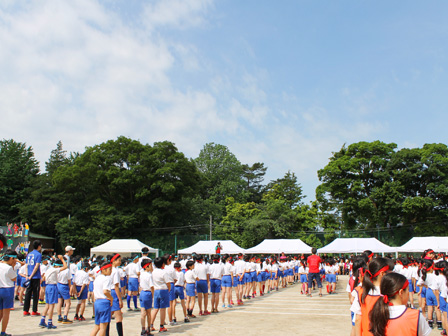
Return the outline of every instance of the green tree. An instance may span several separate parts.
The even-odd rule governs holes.
[[[393,213],[387,204],[396,202],[392,199],[398,191],[396,185],[391,184],[392,180],[387,167],[396,147],[394,143],[388,144],[378,141],[372,142],[360,142],[344,147],[338,152],[334,153],[326,167],[318,171],[318,176],[322,184],[318,186],[316,192],[317,198],[325,211],[335,211],[340,212],[345,229],[350,229],[362,227],[375,228],[379,226],[384,227],[391,224]]]
[[[207,143],[201,151],[198,157],[194,161],[198,169],[202,173],[203,181],[203,187],[204,213],[208,215],[212,215],[219,222],[224,213],[226,204],[225,201],[227,197],[231,197],[240,202],[246,202],[248,195],[246,187],[246,183],[243,176],[244,173],[243,166],[233,153],[231,153],[227,147],[223,145],[211,143]]]
[[[73,164],[74,159],[72,155],[68,158],[65,150],[63,150],[63,146],[60,140],[57,145],[56,149],[52,150],[49,160],[45,163],[47,173],[37,175],[25,192],[30,196],[19,205],[20,218],[24,221],[29,223],[32,227],[33,231],[53,237],[56,235],[55,226],[57,222],[63,218],[68,217],[69,213],[68,209],[72,207],[68,195],[63,192],[56,189],[53,184],[52,178],[54,173],[58,167],[65,166]]]
[[[85,247],[100,243],[114,237],[149,237],[162,229],[181,226],[185,217],[190,217],[188,200],[197,196],[200,177],[195,165],[190,161],[171,143],[167,141],[156,143],[152,147],[125,137],[120,137],[89,148],[75,159],[73,165],[59,167],[54,174],[53,180],[57,189],[69,195],[71,207],[67,209],[71,216],[71,221],[78,223],[87,235],[83,239]],[[67,227],[65,219],[56,225],[57,233],[62,234],[61,230]]]
[[[11,140],[0,140],[0,221],[4,222],[9,221],[20,221],[18,205],[28,198],[26,190],[33,182],[39,172],[38,163],[34,157],[33,151],[31,147],[27,147],[25,143],[21,143]]]
[[[246,189],[249,195],[247,200],[250,202],[261,203],[262,194],[264,189],[263,183],[264,179],[267,169],[263,163],[258,162],[250,166],[247,163],[242,166],[244,173],[244,178],[246,182]]]

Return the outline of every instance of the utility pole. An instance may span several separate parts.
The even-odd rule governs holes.
[[[209,239],[211,242],[212,238],[212,215],[210,215],[210,239]]]

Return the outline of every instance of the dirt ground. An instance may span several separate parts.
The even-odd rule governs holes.
[[[179,303],[176,307],[177,320],[179,324],[175,326],[167,326],[169,334],[177,334],[201,336],[218,335],[242,335],[247,336],[258,335],[291,335],[298,334],[302,336],[321,335],[350,335],[351,328],[348,296],[345,290],[348,278],[340,275],[336,294],[329,295],[324,292],[323,297],[319,297],[316,289],[311,298],[300,294],[300,285],[298,284],[245,302],[244,306],[235,306],[231,308],[220,308],[220,313],[199,317],[197,302],[194,314],[198,316],[189,323],[184,323],[182,309]],[[89,335],[94,323],[91,318],[93,306],[88,306],[85,313],[86,321],[82,322],[75,321],[70,325],[57,324],[58,329],[50,330],[38,328],[40,317],[23,317],[21,308],[16,300],[16,310],[11,312],[11,317],[7,332],[14,336],[29,335]],[[124,335],[141,335],[140,312],[129,312],[124,309]],[[117,335],[114,320],[112,322],[110,335]],[[75,302],[73,302],[68,319],[73,319]],[[441,335],[436,328],[430,335]],[[40,312],[44,306],[39,306]],[[158,326],[158,318],[155,325]],[[158,334],[157,330],[154,334]]]

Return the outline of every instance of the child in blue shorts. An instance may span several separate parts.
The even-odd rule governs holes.
[[[76,272],[73,278],[73,282],[76,289],[77,299],[78,299],[78,303],[76,307],[75,315],[74,319],[80,321],[85,321],[84,314],[88,294],[89,282],[90,284],[89,276],[87,272],[90,266],[87,262],[84,262],[81,267],[81,269]]]
[[[175,299],[180,299],[184,315],[184,322],[186,323],[190,322],[190,321],[187,315],[187,311],[186,307],[184,290],[185,284],[185,275],[182,271],[181,269],[181,265],[178,261],[174,264],[174,268],[176,272],[176,280],[177,280],[175,284]],[[173,310],[173,319],[176,323],[176,319],[175,310]]]
[[[193,318],[197,317],[193,314],[194,307],[195,305],[196,293],[196,282],[198,279],[195,274],[193,270],[194,270],[195,264],[193,260],[189,260],[186,264],[187,271],[185,273],[186,290],[187,300],[186,299],[187,314],[189,318]]]
[[[160,309],[160,327],[159,332],[164,332],[168,330],[164,327],[166,314],[166,309],[170,307],[169,295],[170,285],[171,287],[169,276],[164,270],[165,266],[165,259],[161,257],[157,257],[154,261],[155,268],[152,274],[154,286],[154,308],[151,313],[151,330],[155,330],[153,325],[157,315]]]
[[[140,295],[141,319],[142,333],[141,331],[141,336],[150,335],[151,316],[152,302],[153,298],[154,286],[151,272],[153,271],[152,262],[151,258],[144,258],[141,262],[141,266],[142,270],[139,277],[141,290]],[[147,328],[145,327],[147,323]]]
[[[2,328],[2,335],[6,335],[6,329],[9,321],[10,309],[14,307],[14,283],[16,280],[17,274],[13,267],[17,264],[17,254],[15,251],[8,249],[5,253],[0,264],[0,305]]]
[[[96,276],[94,283],[94,293],[95,301],[94,305],[95,317],[95,325],[90,335],[90,336],[94,336],[98,335],[102,336],[106,335],[106,331],[109,324],[111,320],[111,309],[113,302],[113,298],[111,294],[112,287],[112,280],[110,276],[112,271],[112,264],[106,261],[101,264],[99,271],[100,274]]]
[[[63,257],[59,255],[57,260],[46,271],[43,278],[46,282],[47,286],[46,285],[45,297],[46,305],[42,314],[41,319],[39,326],[43,328],[54,329],[58,328],[53,324],[52,320],[55,304],[58,304],[58,299],[59,293],[57,285],[58,275],[61,272],[65,271],[68,267]],[[48,316],[48,325],[46,322],[46,316]]]

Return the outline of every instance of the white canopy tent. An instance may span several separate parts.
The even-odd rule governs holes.
[[[299,239],[266,239],[256,246],[253,247],[246,250],[246,254],[278,254],[282,253],[289,254],[294,254],[311,253],[311,247]]]
[[[427,249],[432,249],[436,252],[448,252],[448,237],[439,237],[432,236],[428,237],[414,237],[402,246],[397,248],[398,252],[422,252]]]
[[[184,249],[178,250],[178,254],[190,254],[194,253],[201,254],[214,254],[217,253],[215,249],[219,241],[222,247],[221,254],[233,254],[244,253],[245,249],[242,248],[230,240],[212,240],[208,241],[202,240],[189,247]]]
[[[388,246],[375,238],[338,238],[329,244],[319,249],[318,248],[318,253],[361,253],[366,250],[370,250],[375,253],[395,253],[397,248]]]
[[[159,250],[151,247],[141,242],[137,239],[112,239],[105,243],[90,249],[90,254],[103,255],[115,253],[118,253],[125,257],[129,257],[133,253],[141,253],[142,248],[146,247],[149,249],[149,253],[155,253],[158,257]]]

